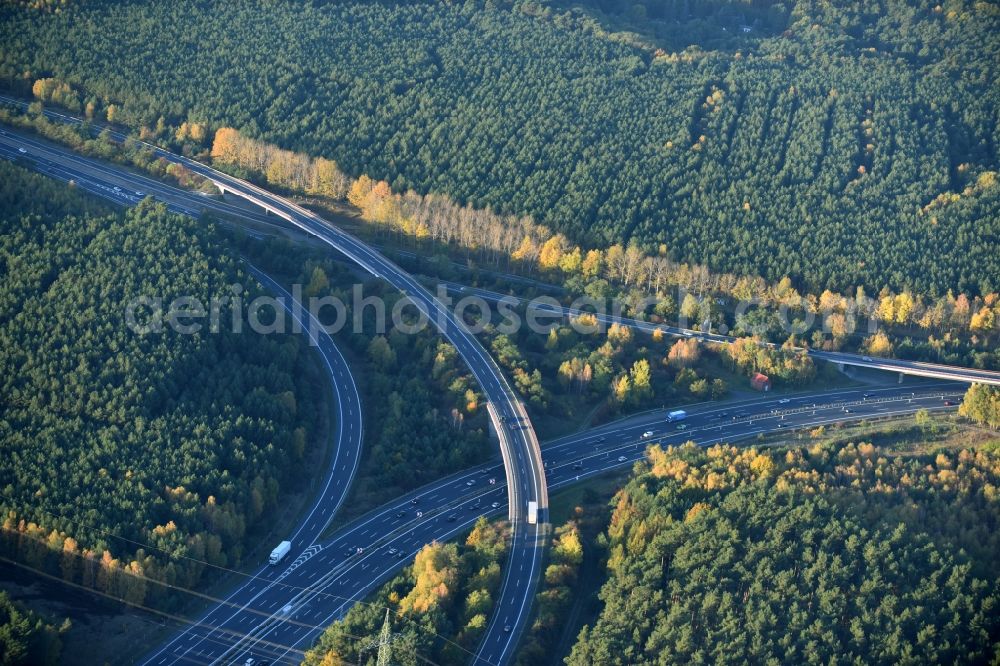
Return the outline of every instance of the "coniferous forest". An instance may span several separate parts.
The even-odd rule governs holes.
[[[788,275],[801,290],[912,289],[924,294],[987,293],[997,288],[998,112],[995,60],[1000,32],[995,5],[975,1],[856,3],[696,2],[596,3],[593,12],[543,3],[336,2],[90,2],[5,4],[0,13],[0,80],[27,94],[35,82],[51,76],[68,86],[42,84],[41,97],[92,115],[144,128],[147,137],[207,150],[213,129],[226,125],[286,148],[335,160],[348,173],[386,179],[395,191],[438,192],[472,205],[533,218],[577,242],[597,246],[635,241],[647,250],[739,275],[761,275],[773,282]],[[619,28],[651,25],[646,35]]]
[[[996,659],[1000,645],[1000,578],[996,555],[1000,550],[998,499],[1000,460],[995,449],[945,451],[917,455],[899,454],[862,443],[771,452],[720,446],[710,448],[650,449],[649,460],[619,493],[604,537],[607,579],[600,592],[602,608],[596,622],[583,628],[566,664],[737,663],[985,663]]]

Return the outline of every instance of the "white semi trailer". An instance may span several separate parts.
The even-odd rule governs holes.
[[[287,555],[290,551],[291,547],[291,541],[282,541],[278,546],[273,549],[270,555],[269,560],[270,565],[275,565],[281,562]]]

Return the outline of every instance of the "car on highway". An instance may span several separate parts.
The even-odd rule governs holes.
[[[27,150],[23,148],[18,148],[18,152],[24,154],[28,153],[27,152]]]
[[[687,424],[679,424],[676,426],[676,430],[682,431],[687,429]]]
[[[863,356],[862,359],[863,361],[868,362],[873,362],[873,360],[871,357],[867,356]]]
[[[489,480],[489,484],[491,485],[495,485],[496,483],[496,479],[494,478],[490,478]]]
[[[863,395],[863,399],[867,399],[871,397],[871,394],[869,393],[864,393]],[[814,405],[812,406],[815,406],[815,402]]]
[[[399,552],[397,548],[393,547],[394,548],[389,548],[387,552],[388,552],[389,555],[395,555]]]
[[[470,487],[474,485],[475,483],[475,481],[474,480],[470,480],[466,482],[466,486]]]
[[[501,506],[499,502],[493,502],[491,505],[492,508],[495,509],[500,507]]]
[[[943,404],[945,405],[943,406],[953,406],[953,401],[949,400],[944,400]]]
[[[642,438],[645,439],[651,438],[655,433],[652,431],[647,431],[642,434]]]
[[[625,456],[619,456],[617,460],[619,461],[617,462],[623,462],[627,461],[627,457]]]
[[[457,519],[457,514],[452,514],[447,517],[448,522],[455,522]]]
[[[783,398],[778,400],[778,404],[786,404],[790,402],[790,399],[788,398]]]
[[[414,498],[410,500],[411,505],[416,505],[419,503],[419,499],[418,498]]]
[[[582,461],[578,461],[573,465],[573,469],[578,470],[583,468],[583,464]]]
[[[602,436],[597,439],[597,440],[598,443],[602,443],[607,441],[607,437],[606,436]]]
[[[507,624],[505,624],[504,629],[505,632],[509,633],[511,630],[511,625]]]
[[[402,518],[406,516],[406,512],[404,511],[398,511],[396,515],[397,518]]]

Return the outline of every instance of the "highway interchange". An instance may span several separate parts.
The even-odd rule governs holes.
[[[496,363],[479,341],[454,314],[409,274],[382,255],[349,234],[329,226],[313,213],[253,185],[226,175],[193,161],[167,153],[193,171],[211,179],[219,187],[254,202],[325,242],[374,276],[384,280],[408,297],[410,301],[454,347],[474,376],[487,400],[493,429],[498,438],[505,471],[504,477],[510,500],[507,505],[508,518],[512,523],[510,548],[493,614],[474,660],[494,664],[509,663],[530,615],[533,594],[540,576],[546,541],[547,488],[538,441],[524,405]],[[539,520],[532,525],[527,521],[527,508],[532,501],[538,505]],[[497,620],[502,615],[508,619],[502,623]],[[227,650],[221,657],[230,658]]]
[[[511,658],[529,613],[545,542],[544,514],[536,527],[523,521],[525,504],[532,498],[547,506],[547,485],[555,488],[635,462],[649,442],[678,443],[690,438],[700,445],[743,439],[780,428],[807,427],[844,420],[909,413],[921,407],[946,410],[942,395],[960,398],[961,386],[924,384],[919,389],[900,387],[876,391],[866,400],[857,391],[795,398],[790,402],[757,401],[719,419],[719,413],[737,407],[715,408],[693,413],[685,431],[663,432],[661,413],[623,427],[609,427],[554,442],[545,448],[545,473],[538,444],[520,400],[481,345],[419,283],[385,258],[296,205],[194,162],[173,156],[232,192],[244,187],[243,195],[335,247],[364,268],[407,294],[464,356],[492,403],[494,427],[501,441],[503,463],[459,474],[416,492],[338,531],[332,538],[316,541],[343,499],[357,462],[361,438],[360,406],[356,391],[337,391],[342,425],[358,435],[340,434],[337,456],[311,512],[295,532],[290,567],[261,567],[223,603],[149,657],[146,663],[227,663],[255,655],[280,663],[294,663],[325,626],[409,561],[426,542],[448,539],[469,528],[479,515],[497,516],[505,512],[515,520],[514,539],[506,567],[503,588],[489,628],[473,663],[507,663]],[[199,196],[6,130],[0,137],[0,156],[26,160],[43,172],[123,205],[133,205],[146,193],[156,196],[178,212],[195,216],[202,210],[267,222],[267,218],[215,198]],[[939,377],[941,367],[960,379],[1000,383],[1000,374],[920,364],[849,356],[834,361]],[[319,345],[335,388],[351,376],[331,340]],[[668,333],[711,339],[712,334],[659,327]],[[279,294],[282,288],[255,270],[261,282]],[[357,422],[344,418],[345,405],[354,404]],[[658,326],[632,321],[639,328]],[[651,439],[640,435],[652,429]]]

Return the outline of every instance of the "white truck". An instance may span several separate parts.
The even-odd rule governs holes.
[[[537,502],[533,501],[528,501],[528,511],[527,520],[528,524],[536,524],[537,522],[538,507]]]
[[[284,559],[290,551],[291,547],[291,541],[282,541],[278,546],[273,549],[270,555],[269,560],[270,565],[276,565]]]
[[[671,423],[683,420],[688,416],[684,410],[676,410],[668,413],[667,417],[666,422]]]

